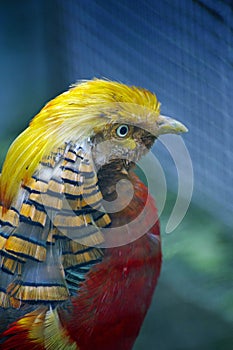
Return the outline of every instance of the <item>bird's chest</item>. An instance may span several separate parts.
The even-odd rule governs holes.
[[[94,349],[109,350],[127,350],[131,349],[137,336],[146,313],[151,301],[156,282],[159,274],[161,257],[160,250],[153,242],[148,241],[147,234],[135,243],[118,248],[109,249],[104,260],[99,264],[88,274],[87,279],[82,286],[78,297],[74,302],[75,324],[74,319],[69,323],[68,327],[73,337],[75,337],[80,350],[90,350]]]

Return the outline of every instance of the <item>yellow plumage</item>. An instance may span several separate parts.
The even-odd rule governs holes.
[[[46,349],[72,350],[78,350],[79,348],[70,338],[68,334],[62,326],[60,322],[59,317],[57,311],[45,308],[40,308],[35,311],[31,312],[27,314],[21,319],[17,323],[17,327],[21,332],[25,331],[26,333],[30,329],[28,336],[35,346],[37,345],[44,344]]]
[[[160,105],[155,95],[147,90],[134,87],[130,87],[120,83],[96,79],[91,81],[85,81],[73,86],[70,90],[60,95],[45,105],[45,106],[34,118],[27,129],[14,141],[9,150],[2,171],[2,175],[0,179],[0,200],[4,207],[9,207],[21,184],[26,185],[40,162],[45,156],[50,154],[55,149],[63,146],[65,142],[73,141],[75,143],[91,136],[95,130],[101,129],[109,123],[124,121],[130,122],[136,125],[146,121],[145,115],[150,116],[150,123],[155,122],[159,114],[159,109]]]

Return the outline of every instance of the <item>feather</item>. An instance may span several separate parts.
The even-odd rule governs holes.
[[[4,343],[4,350],[10,350],[14,349],[23,350],[31,349],[36,350],[48,349],[53,350],[79,350],[79,347],[70,338],[67,332],[62,326],[56,309],[49,309],[45,307],[41,307],[31,312],[26,314],[18,321],[13,324],[3,335],[6,339]]]
[[[64,301],[69,298],[69,289],[66,283],[64,270],[76,266],[81,266],[100,261],[103,256],[102,249],[95,248],[105,240],[100,228],[108,226],[111,221],[108,215],[104,212],[101,204],[102,196],[98,186],[98,181],[92,161],[87,152],[82,147],[67,143],[64,147],[58,149],[40,163],[38,168],[24,187],[20,194],[22,198],[13,202],[17,203],[17,211],[11,206],[1,217],[2,227],[0,231],[0,248],[2,256],[2,269],[7,273],[12,274],[14,278],[7,283],[3,289],[2,307],[10,304],[17,307],[23,302],[44,302],[51,303]]]
[[[96,210],[102,209],[101,204],[102,196],[97,184],[97,177],[90,159],[85,156],[86,152],[82,148],[69,145],[61,157],[60,150],[57,156],[53,151],[53,156],[57,161],[52,167],[45,162],[41,163],[39,168],[25,187],[27,193],[18,214],[11,209],[7,210],[6,222],[10,221],[10,225],[16,224],[18,226],[8,234],[2,235],[0,247],[5,250],[20,257],[24,257],[40,261],[44,261],[46,257],[46,242],[51,241],[51,226],[56,227],[62,234],[75,239],[80,239],[82,244],[91,245],[96,245],[103,242],[103,236],[97,225],[105,226],[109,224],[110,220],[106,213],[97,223],[91,214]]]
[[[11,306],[11,302],[9,294],[7,292],[8,285],[11,283],[14,277],[15,276],[4,271],[1,271],[0,282],[1,287],[0,288],[0,298],[1,302],[0,306],[5,309],[6,308],[10,308]]]
[[[46,261],[39,263],[35,261],[26,261],[22,275],[9,284],[7,290],[9,296],[17,300],[25,302],[39,302],[43,301],[48,303],[61,301],[69,299],[69,295],[64,276],[64,272],[59,251],[55,245],[51,245],[47,248]]]

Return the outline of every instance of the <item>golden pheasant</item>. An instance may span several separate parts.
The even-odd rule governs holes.
[[[0,325],[1,329],[0,348],[5,350],[14,349],[27,349],[128,350],[132,348],[150,304],[153,292],[160,272],[161,258],[160,231],[155,204],[146,187],[134,173],[134,164],[146,153],[161,134],[186,132],[186,128],[181,123],[160,114],[160,104],[154,94],[147,90],[110,81],[96,79],[89,81],[82,81],[48,103],[34,118],[28,127],[11,145],[4,163],[0,180],[0,249],[1,259],[0,282]],[[119,195],[118,187],[120,183],[122,188]]]

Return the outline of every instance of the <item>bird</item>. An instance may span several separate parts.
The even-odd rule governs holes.
[[[160,113],[160,103],[155,94],[146,89],[109,80],[95,78],[91,80],[81,80],[47,103],[11,145],[4,161],[0,178],[0,349],[63,350],[128,350],[132,349],[150,305],[160,273],[162,260],[160,228],[155,201],[149,192],[146,183],[141,180],[135,171],[137,162],[149,151],[159,136],[163,134],[187,132],[187,128],[181,123]]]

